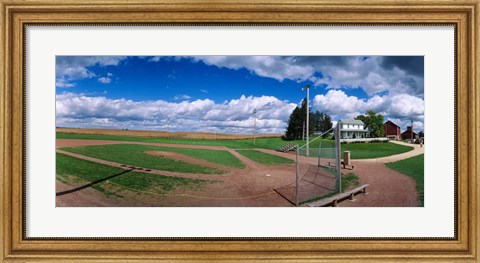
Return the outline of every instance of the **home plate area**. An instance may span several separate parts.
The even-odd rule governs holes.
[[[302,203],[316,199],[334,192],[336,187],[336,179],[334,174],[327,167],[311,165],[308,165],[307,171],[295,182],[281,187],[274,190],[280,195],[294,205],[299,205]],[[298,188],[298,194],[296,193]]]

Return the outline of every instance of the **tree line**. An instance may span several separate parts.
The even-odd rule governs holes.
[[[288,120],[288,126],[285,133],[285,138],[289,140],[302,139],[306,133],[306,128],[307,110],[306,99],[303,99],[300,108],[297,106],[292,112]],[[310,117],[309,120],[309,136],[315,132],[319,133],[323,133],[331,129],[333,126],[331,118],[329,115],[318,111],[312,112],[312,110],[308,108]]]
[[[306,126],[307,112],[306,97],[302,102],[300,107],[297,106],[292,112],[288,120],[288,125],[285,133],[284,138],[288,140],[298,140],[303,139],[306,133]],[[359,115],[354,119],[361,120],[365,125],[365,129],[369,129],[371,137],[383,137],[384,135],[383,122],[384,124],[384,118],[382,114],[376,114],[376,112],[372,110],[368,110],[364,115]],[[325,113],[317,111],[314,112],[310,109],[308,109],[310,117],[309,120],[309,135],[316,133],[323,134],[333,127],[331,116]],[[329,134],[324,134],[325,138]]]

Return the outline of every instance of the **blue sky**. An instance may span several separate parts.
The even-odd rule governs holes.
[[[292,110],[307,94],[300,88],[311,84],[310,99],[313,110],[317,110],[330,114],[334,120],[354,117],[370,109],[377,111],[404,128],[412,119],[417,130],[423,130],[424,109],[423,86],[423,57],[409,57],[313,56],[304,57],[264,56],[142,57],[102,56],[57,56],[56,61],[56,85],[57,127],[71,127],[183,131],[203,131],[233,133],[251,133],[252,119],[251,110],[257,108],[259,133],[284,133],[286,122]]]

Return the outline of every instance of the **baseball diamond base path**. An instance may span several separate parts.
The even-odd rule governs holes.
[[[260,206],[265,207],[274,206],[287,207],[293,204],[274,190],[294,184],[295,180],[295,168],[293,164],[266,166],[255,162],[245,157],[234,150],[223,146],[212,146],[118,141],[100,140],[56,139],[56,148],[94,145],[117,144],[138,144],[176,148],[187,148],[221,150],[228,151],[238,158],[246,165],[245,169],[233,168],[211,163],[178,153],[159,151],[149,151],[145,153],[185,161],[191,163],[217,168],[227,171],[227,174],[194,174],[152,170],[147,173],[169,176],[202,179],[215,181],[203,185],[198,190],[184,189],[162,195],[158,195],[147,193],[140,193],[112,185],[102,185],[106,187],[113,187],[116,191],[114,195],[105,195],[91,188],[56,197],[56,206],[166,206],[203,207],[223,207]],[[340,202],[339,206],[387,207],[392,206],[417,206],[417,193],[415,187],[415,181],[410,177],[388,168],[378,159],[373,160],[354,160],[355,169],[353,171],[359,178],[361,184],[366,183],[370,184],[368,196],[359,195],[356,202]],[[126,169],[122,164],[98,159],[68,152],[57,149],[57,152],[78,158]],[[312,165],[317,165],[317,158],[301,157],[300,174],[305,175]],[[254,149],[267,153],[295,160],[295,155],[291,153],[283,153],[272,150],[262,149]],[[81,185],[67,185],[57,180],[57,192],[65,191]]]

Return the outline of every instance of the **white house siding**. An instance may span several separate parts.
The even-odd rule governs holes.
[[[345,139],[362,138],[367,138],[368,136],[368,131],[341,131],[341,139]],[[354,136],[355,134],[355,138]]]

